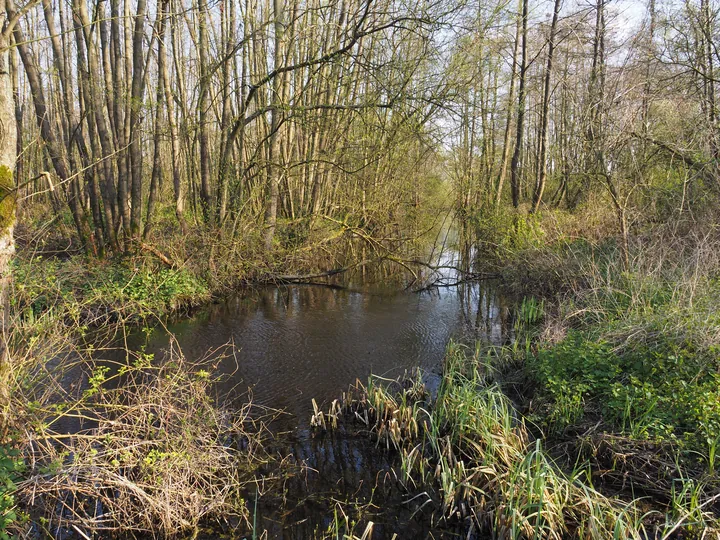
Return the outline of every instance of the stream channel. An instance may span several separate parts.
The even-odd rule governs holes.
[[[129,337],[127,348],[162,355],[173,335],[186,358],[214,360],[222,377],[218,393],[232,398],[249,391],[255,404],[284,411],[270,426],[276,435],[273,451],[308,466],[303,473],[285,485],[285,496],[261,497],[256,506],[249,493],[249,506],[256,516],[258,531],[267,530],[267,538],[315,538],[327,531],[334,518],[334,502],[366,504],[375,527],[372,538],[406,538],[445,537],[442,531],[414,512],[419,504],[408,504],[409,495],[393,480],[394,455],[378,447],[358,428],[315,434],[310,426],[313,397],[323,410],[356,380],[366,383],[371,374],[394,379],[421,368],[430,391],[439,383],[444,352],[450,339],[471,344],[479,340],[497,346],[508,342],[512,333],[512,306],[499,292],[494,281],[471,282],[417,292],[353,283],[346,276],[343,286],[294,285],[253,289],[202,309],[193,316],[154,330],[149,337],[141,332]]]

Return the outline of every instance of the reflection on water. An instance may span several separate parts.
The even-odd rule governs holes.
[[[256,403],[288,411],[293,417],[292,424],[306,428],[311,409],[311,397],[319,402],[332,400],[358,378],[364,382],[371,373],[394,378],[418,367],[428,372],[438,372],[447,343],[452,338],[463,340],[481,339],[499,345],[508,337],[511,324],[508,307],[493,285],[488,283],[436,289],[420,293],[365,293],[314,286],[294,286],[256,290],[209,307],[199,316],[168,326],[188,359],[205,358],[209,350],[217,350],[216,357],[227,356],[219,360],[218,370],[229,375],[224,381],[222,390],[251,388]],[[167,344],[167,334],[156,332],[147,345],[148,352],[160,353]],[[227,344],[231,344],[235,354],[228,354]]]
[[[377,449],[365,434],[342,430],[314,436],[309,428],[312,398],[326,405],[357,379],[365,382],[371,373],[394,378],[420,367],[431,379],[439,380],[442,358],[450,338],[471,343],[478,339],[499,346],[511,338],[512,326],[511,308],[492,281],[437,288],[419,293],[369,289],[358,291],[318,286],[292,286],[249,291],[209,307],[196,316],[168,326],[168,332],[155,330],[147,342],[141,332],[129,341],[127,346],[162,355],[172,333],[188,360],[213,359],[225,377],[218,391],[231,397],[251,388],[254,402],[288,412],[273,424],[277,432],[285,433],[270,450],[305,466],[302,474],[285,482],[283,495],[268,493],[261,497],[256,510],[259,530],[266,530],[270,538],[311,539],[328,530],[335,516],[335,501],[354,501],[367,506],[376,527],[373,538],[427,538],[457,537],[452,533],[444,533],[429,519],[434,505],[429,503],[427,494],[415,498],[398,485],[394,468],[396,455]],[[444,277],[453,280],[452,270],[445,269]],[[454,261],[446,258],[442,263],[452,266]]]

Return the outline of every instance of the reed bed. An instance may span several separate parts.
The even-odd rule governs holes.
[[[626,500],[601,493],[592,484],[593,472],[587,465],[579,464],[570,471],[564,470],[548,455],[541,439],[533,438],[525,423],[493,378],[486,362],[477,355],[469,356],[464,347],[451,343],[445,359],[443,379],[435,400],[427,393],[419,376],[404,382],[391,382],[373,377],[366,387],[358,383],[343,399],[344,418],[353,418],[365,424],[381,446],[398,451],[400,457],[398,477],[410,491],[436,491],[439,511],[447,522],[464,522],[466,532],[488,532],[497,538],[576,538],[604,540],[609,538],[666,539],[681,536],[718,537],[720,527],[711,507],[716,497],[710,497],[699,485],[676,483],[680,491],[670,508],[653,507],[650,500]]]

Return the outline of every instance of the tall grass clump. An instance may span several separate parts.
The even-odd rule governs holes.
[[[475,530],[490,532],[500,538],[565,538],[572,537],[596,539],[661,537],[680,522],[667,513],[665,526],[654,525],[663,514],[658,509],[649,514],[641,510],[641,504],[602,494],[591,483],[592,471],[580,465],[569,471],[561,468],[548,454],[541,439],[532,437],[523,420],[495,382],[481,355],[469,356],[463,347],[451,344],[445,358],[443,378],[436,398],[432,400],[417,381],[404,384],[372,380],[367,387],[359,387],[345,401],[345,411],[366,424],[380,443],[390,448],[396,448],[400,455],[400,477],[409,489],[437,489],[440,511],[446,520],[461,520]],[[699,509],[704,517],[714,524],[706,507]]]

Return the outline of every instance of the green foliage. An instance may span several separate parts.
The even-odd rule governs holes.
[[[177,270],[164,268],[159,270],[139,269],[130,268],[123,266],[112,266],[106,278],[98,283],[91,282],[85,286],[86,297],[106,298],[118,303],[130,301],[136,305],[151,311],[161,312],[178,307],[186,303],[192,303],[207,297],[207,287],[200,281],[186,270]]]
[[[90,397],[100,391],[107,378],[110,368],[106,366],[96,366],[92,374],[88,379],[88,387],[84,392],[84,397]]]
[[[652,343],[636,344],[632,347],[620,347],[599,336],[599,330],[589,331],[571,330],[561,343],[543,348],[529,359],[530,369],[546,396],[550,398],[549,414],[544,415],[544,424],[554,430],[560,430],[580,420],[585,413],[598,413],[622,432],[635,438],[672,439],[683,445],[704,452],[712,469],[715,461],[715,450],[720,439],[720,375],[717,355],[699,350],[690,343],[679,341],[669,332],[662,333],[658,327]],[[610,320],[602,330],[617,329],[617,321]]]
[[[15,507],[15,502],[13,493],[16,489],[15,483],[18,479],[19,475],[24,469],[24,464],[17,451],[7,446],[0,446],[0,540],[10,540],[8,529],[13,523],[17,521],[19,516]]]
[[[473,215],[467,216],[467,220],[475,230],[477,236],[480,251],[487,255],[502,258],[508,258],[521,251],[533,248],[538,248],[544,245],[546,234],[542,226],[541,217],[537,214],[518,214],[508,211],[504,212],[493,211],[489,212],[481,212]]]
[[[22,313],[27,321],[33,322],[42,317],[61,317],[80,322],[98,311],[116,313],[122,316],[141,317],[164,314],[187,305],[194,305],[209,298],[208,286],[202,280],[185,269],[136,267],[122,261],[99,262],[78,257],[65,260],[55,259],[33,259],[15,258],[14,269],[16,293],[12,299],[14,309]]]

